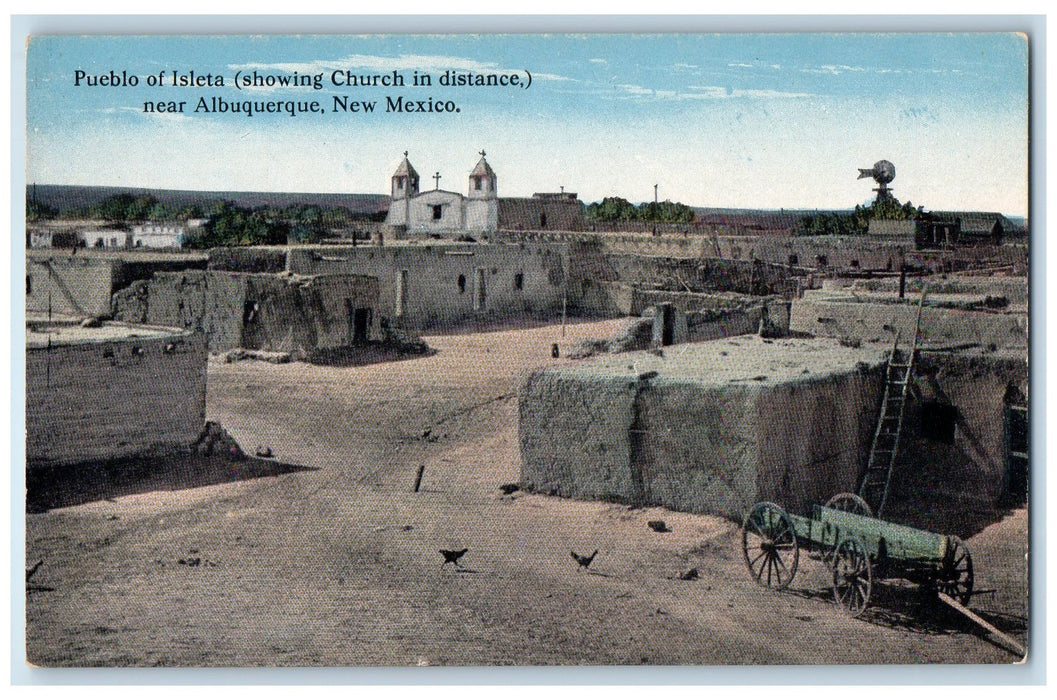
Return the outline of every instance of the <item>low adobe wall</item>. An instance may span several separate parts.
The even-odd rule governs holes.
[[[172,329],[130,327],[119,324],[107,324],[99,329],[56,328],[49,345],[46,332],[27,342],[26,375],[26,443],[28,467],[59,466],[133,456],[148,452],[190,448],[205,424],[206,350],[203,335]]]
[[[926,286],[930,295],[956,294],[965,295],[976,295],[982,298],[989,296],[1000,296],[1008,300],[1010,304],[1024,304],[1028,303],[1029,287],[1027,277],[1003,276],[952,275],[940,278],[933,276],[921,278],[906,278],[905,289],[910,292],[918,292]],[[880,278],[871,280],[857,280],[852,283],[843,285],[851,288],[892,293],[898,293],[899,280],[892,278]]]
[[[773,500],[798,513],[840,491],[854,490],[859,469],[869,449],[882,389],[883,352],[880,348],[853,349],[831,340],[786,339],[770,341],[750,335],[665,348],[662,358],[647,351],[605,356],[531,375],[518,406],[523,488],[575,498],[609,500],[738,518],[757,500]]]
[[[901,304],[895,298],[889,303],[879,300],[874,302],[858,301],[849,294],[824,291],[808,291],[803,298],[792,301],[790,330],[822,337],[834,337],[868,342],[873,341],[892,342],[892,328],[900,331],[903,344],[909,342],[915,332],[919,299],[909,295]],[[921,314],[921,344],[936,346],[966,344],[985,346],[1026,348],[1028,329],[1028,317],[1026,313],[994,311],[977,311],[930,306],[929,303],[941,301],[939,297],[930,296]]]

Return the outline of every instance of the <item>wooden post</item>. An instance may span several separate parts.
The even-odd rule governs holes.
[[[564,338],[565,336],[566,314],[567,300],[563,294],[563,301],[561,321],[561,337]]]
[[[988,632],[1006,645],[1008,650],[1014,651],[1022,660],[1026,655],[1026,649],[1014,639],[999,630],[991,624],[957,601],[948,595],[942,592],[937,592],[937,598],[958,612],[964,615],[982,627]]]
[[[419,492],[422,480],[424,473],[425,465],[420,465],[418,469],[414,484],[414,492]]]

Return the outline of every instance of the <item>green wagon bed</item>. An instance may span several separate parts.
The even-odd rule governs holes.
[[[831,568],[835,603],[856,617],[868,607],[875,579],[901,579],[942,592],[966,604],[972,595],[973,581],[972,559],[966,546],[956,537],[939,534],[874,518],[865,502],[854,494],[839,494],[824,506],[814,505],[810,517],[790,514],[771,502],[757,503],[747,514],[743,527],[743,550],[750,573],[759,584],[780,590],[787,587],[795,577],[801,549],[816,553]]]

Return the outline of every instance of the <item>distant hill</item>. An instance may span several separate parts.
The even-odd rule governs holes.
[[[58,210],[60,215],[97,204],[114,195],[125,193],[136,196],[146,194],[152,195],[164,204],[179,208],[195,204],[206,205],[217,200],[230,201],[239,206],[250,208],[265,206],[280,207],[299,204],[327,207],[342,207],[354,214],[371,215],[388,211],[390,196],[371,194],[337,194],[174,190],[128,187],[52,185],[27,185],[27,197],[33,195],[41,202]]]

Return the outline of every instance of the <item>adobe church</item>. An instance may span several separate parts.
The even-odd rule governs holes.
[[[469,175],[466,195],[440,188],[441,173],[434,174],[434,189],[421,192],[420,176],[409,161],[407,152],[391,179],[391,199],[385,224],[407,233],[436,237],[483,234],[500,230],[557,230],[574,231],[583,230],[583,205],[574,193],[536,193],[530,198],[498,198],[497,177],[482,149],[478,162]]]

